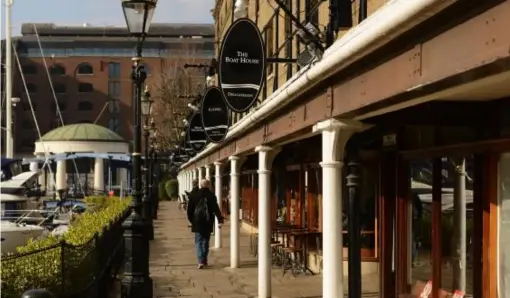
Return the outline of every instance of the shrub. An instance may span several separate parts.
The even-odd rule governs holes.
[[[179,190],[177,189],[179,188],[178,181],[174,179],[166,182],[165,185],[166,192],[169,198],[173,199],[178,197]]]
[[[60,237],[50,236],[40,239],[30,240],[26,246],[18,247],[18,254],[5,256],[2,259],[1,275],[2,287],[2,297],[19,297],[23,291],[32,288],[62,289],[62,271],[65,271],[66,280],[71,280],[75,275],[72,271],[79,267],[80,275],[85,276],[92,274],[96,264],[84,260],[94,250],[95,244],[94,238],[98,239],[106,229],[110,228],[112,223],[118,223],[126,215],[130,199],[109,198],[103,203],[106,207],[96,212],[87,211],[77,218],[67,232]],[[69,245],[77,247],[70,249]],[[66,263],[61,263],[63,257]],[[93,200],[102,201],[98,198]]]

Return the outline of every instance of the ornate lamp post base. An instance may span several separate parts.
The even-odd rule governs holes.
[[[126,298],[153,298],[153,281],[149,274],[149,250],[148,231],[150,228],[150,223],[146,220],[137,212],[133,210],[132,214],[123,222],[125,245],[125,275],[121,282],[121,297]]]

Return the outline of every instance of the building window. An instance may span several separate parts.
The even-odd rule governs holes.
[[[37,92],[37,88],[36,85],[32,84],[33,83],[28,83],[27,85],[26,83],[26,88],[28,92],[28,93],[32,94]]]
[[[83,63],[79,65],[78,65],[76,73],[78,75],[92,75],[94,71],[93,70],[93,66],[88,63]]]
[[[66,92],[66,85],[65,85],[61,83],[55,83],[53,86],[54,92],[57,94],[65,94]]]
[[[117,118],[112,118],[110,119],[109,120],[109,129],[115,132],[120,134],[120,120]]]
[[[121,64],[117,62],[110,62],[108,65],[108,77],[111,78],[120,78],[121,76]]]
[[[266,53],[267,57],[272,57],[275,51],[274,48],[274,35],[273,24],[273,20],[270,20],[269,23],[266,28],[265,36],[266,40],[265,39],[266,45]],[[269,74],[273,73],[273,64],[268,62],[267,67],[267,73]]]
[[[110,98],[119,99],[121,96],[121,83],[118,81],[109,81],[108,84],[108,94]]]
[[[66,74],[66,69],[62,66],[57,64],[50,67],[49,70],[51,75],[62,76]]]
[[[88,120],[82,120],[77,123],[92,123],[92,121]]]
[[[85,101],[82,101],[78,103],[78,110],[81,111],[89,111],[93,109],[93,104],[89,102]]]
[[[118,100],[110,100],[109,103],[109,111],[111,114],[115,114],[120,112],[120,104]]]
[[[58,105],[59,109],[61,112],[65,111],[67,107],[66,103],[62,102],[59,102]],[[56,112],[57,111],[56,104],[54,103],[52,103],[51,106],[52,111]]]
[[[23,74],[28,75],[33,75],[37,74],[37,66],[33,64],[30,64],[22,66],[22,70]]]
[[[28,102],[23,102],[22,107],[23,105],[23,110],[26,111],[31,111],[30,103]],[[36,108],[36,104],[34,103],[32,103],[32,106],[35,112],[37,110]]]
[[[31,130],[34,129],[34,125],[33,121],[29,120],[23,120],[22,123],[22,128],[27,130]]]
[[[80,83],[78,86],[78,92],[81,93],[90,93],[94,91],[94,88],[92,84],[88,83]]]

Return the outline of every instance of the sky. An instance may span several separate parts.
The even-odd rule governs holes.
[[[82,25],[85,23],[95,26],[115,25],[120,26],[125,26],[125,22],[121,6],[121,0],[13,0],[14,4],[12,8],[12,32],[13,36],[20,35],[21,24],[29,22],[40,23],[54,23],[58,25]],[[212,23],[213,21],[210,11],[214,5],[214,0],[159,0],[156,9],[155,15],[152,22],[163,23]],[[0,27],[4,28],[5,0],[2,0],[2,21]],[[4,33],[0,34],[3,38]]]

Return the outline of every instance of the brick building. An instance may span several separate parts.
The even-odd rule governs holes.
[[[85,24],[81,27],[59,26],[52,24],[23,24],[20,37],[13,38],[21,66],[21,73],[13,52],[13,97],[18,97],[22,99],[19,105],[13,110],[15,122],[13,129],[16,156],[30,156],[33,152],[34,141],[39,138],[28,100],[29,96],[33,104],[41,135],[62,124],[56,108],[55,98],[56,96],[64,124],[83,123],[96,123],[109,128],[129,140],[132,135],[133,106],[132,101],[132,85],[130,76],[136,40],[128,37],[127,29],[119,27],[96,27]],[[214,34],[212,25],[204,24],[153,24],[143,47],[144,64],[149,75],[148,81],[176,66],[175,60],[185,60],[189,58],[189,50],[193,48],[193,57],[199,59],[210,60],[214,54]]]

